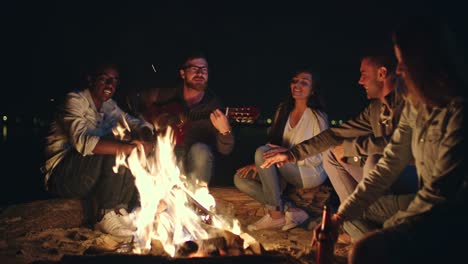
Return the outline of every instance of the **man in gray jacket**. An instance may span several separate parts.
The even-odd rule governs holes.
[[[367,107],[356,117],[338,126],[329,128],[318,135],[295,146],[287,152],[282,153],[274,149],[265,154],[266,160],[262,166],[267,167],[277,163],[280,167],[283,163],[293,162],[327,151],[323,161],[325,170],[342,203],[353,192],[359,182],[374,168],[398,123],[401,111],[404,105],[404,101],[399,91],[401,87],[397,77],[394,72],[396,63],[394,57],[381,52],[379,53],[370,53],[362,57],[361,63],[359,84],[365,88],[368,99],[372,99]],[[395,201],[396,205],[385,200],[394,201],[394,196],[389,196],[382,198],[383,206],[371,207],[361,219],[345,224],[345,229],[353,240],[357,240],[367,232],[378,227],[395,210],[407,204],[412,199],[412,195],[404,195]],[[410,193],[416,191],[416,175],[413,167],[406,170],[400,177],[401,181],[395,185],[394,192],[401,193]]]

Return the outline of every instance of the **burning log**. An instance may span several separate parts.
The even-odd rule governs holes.
[[[173,258],[173,259],[160,256],[142,255],[134,255],[110,254],[109,255],[93,256],[64,256],[59,262],[45,261],[36,261],[35,264],[50,264],[54,263],[73,264],[109,263],[129,263],[140,264],[152,263],[168,264],[172,263],[176,264],[195,263],[211,264],[216,263],[234,264],[243,263],[258,263],[281,264],[298,264],[302,262],[290,256],[280,254],[274,255],[264,254],[266,255],[254,255],[232,256],[222,256],[198,258]]]
[[[259,255],[264,254],[267,252],[259,242],[249,235],[245,233],[238,235],[235,234],[226,230],[221,229],[206,225],[205,227],[211,235],[210,238],[197,241],[189,241],[177,246],[175,257],[177,258],[196,257],[219,256],[238,256],[247,254],[248,255]],[[151,249],[147,254],[168,256],[163,247],[162,243],[157,240],[152,240],[151,245]]]
[[[242,255],[245,253],[243,245],[243,240],[241,237],[234,234],[228,231],[217,229],[217,235],[211,238],[201,240],[196,242],[194,241],[188,241],[183,244],[179,248],[177,252],[176,257],[195,257],[218,256],[235,256]]]
[[[179,247],[177,252],[176,257],[189,257],[218,256],[238,256],[246,254],[252,255],[256,254],[258,255],[265,254],[266,252],[262,245],[249,235],[245,233],[238,235],[226,230],[207,226],[205,227],[212,236],[211,238],[205,239],[198,241],[187,241]]]
[[[176,257],[183,257],[181,258],[189,257],[197,253],[199,249],[199,247],[197,243],[193,241],[187,241],[179,247],[176,254]]]

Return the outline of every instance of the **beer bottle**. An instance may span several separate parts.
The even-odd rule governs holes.
[[[331,213],[329,207],[324,205],[321,224],[320,231],[318,235],[316,257],[316,264],[329,264],[333,263],[334,249],[334,240],[332,232],[331,221]]]

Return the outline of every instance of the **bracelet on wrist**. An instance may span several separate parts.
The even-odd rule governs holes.
[[[220,134],[224,136],[227,135],[231,134],[231,130],[228,130],[228,131],[221,133],[220,131]]]

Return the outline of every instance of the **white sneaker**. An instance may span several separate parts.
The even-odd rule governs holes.
[[[113,210],[104,215],[102,219],[95,225],[95,229],[108,234],[116,236],[125,237],[131,236],[133,235],[133,231],[127,226],[123,223],[121,214],[115,214],[117,213]]]
[[[137,227],[134,225],[132,220],[130,216],[125,208],[121,208],[116,211],[117,216],[118,215],[120,215],[120,218],[119,218],[122,223],[127,226],[130,230],[135,231],[137,230]]]
[[[248,231],[252,231],[264,229],[273,229],[278,228],[282,226],[286,223],[285,218],[286,217],[282,217],[277,219],[272,218],[268,213],[256,222],[252,224],[247,226]]]
[[[301,209],[296,208],[296,209],[290,211],[286,211],[285,215],[286,223],[282,228],[283,231],[286,231],[295,227],[301,224],[309,218],[308,214],[303,210]]]

